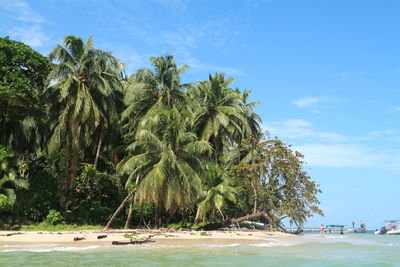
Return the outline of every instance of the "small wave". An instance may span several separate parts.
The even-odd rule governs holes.
[[[2,247],[11,247],[13,248],[5,249],[1,249],[1,246],[0,248],[0,252],[16,252],[20,251],[29,252],[45,252],[64,251],[66,252],[71,251],[92,250],[102,248],[112,247],[110,246],[102,246],[96,245],[88,246],[84,246],[74,247],[76,246],[69,247],[55,246],[51,247],[47,247],[27,246],[6,246],[8,245]]]
[[[276,242],[266,242],[268,243],[252,244],[248,246],[261,247],[275,247],[284,246],[284,247],[296,245],[298,243],[292,243]]]
[[[232,244],[215,244],[217,245],[203,244],[197,246],[199,246],[209,248],[215,248],[230,247],[236,247],[241,245],[242,244],[234,243]]]

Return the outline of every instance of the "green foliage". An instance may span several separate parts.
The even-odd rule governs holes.
[[[198,210],[196,220],[200,219],[204,222],[207,218],[212,221],[216,217],[222,218],[224,221],[225,217],[223,211],[227,201],[234,203],[236,203],[236,192],[235,188],[231,186],[231,183],[224,171],[216,164],[211,164],[206,167],[205,174],[203,177],[203,191],[200,195],[201,201],[198,205]]]
[[[65,166],[62,160],[63,156],[61,152],[46,156],[32,157],[28,158],[27,162],[29,174],[28,178],[30,185],[27,190],[17,190],[17,200],[12,213],[13,217],[18,218],[19,223],[29,221],[38,222],[43,221],[51,209],[58,210],[61,208],[59,202],[59,182],[65,174]]]
[[[81,38],[74,36],[66,36],[63,41],[65,46],[56,46],[48,57],[56,63],[49,74],[48,79],[52,84],[48,91],[56,97],[51,104],[50,114],[57,114],[52,119],[52,132],[48,147],[49,152],[53,152],[60,148],[65,149],[65,161],[68,173],[61,182],[63,195],[61,199],[65,214],[67,214],[73,188],[78,172],[80,160],[84,151],[84,147],[90,145],[100,146],[101,142],[110,128],[111,123],[119,120],[115,103],[115,91],[121,89],[122,70],[118,60],[113,57],[111,53],[94,48],[92,37],[85,42]],[[98,155],[96,159],[94,165],[97,165]],[[98,136],[93,141],[93,136]]]
[[[19,178],[15,170],[9,165],[15,165],[15,158],[12,153],[8,152],[5,147],[0,145],[0,193],[6,195],[11,204],[14,205],[16,198],[15,189],[20,188],[27,189],[29,185],[28,181],[24,179]]]
[[[72,211],[71,218],[75,221],[86,224],[104,224],[118,205],[120,200],[120,190],[122,190],[121,186],[117,178],[106,173],[100,172],[90,164],[85,164],[80,175],[77,179],[70,208]]]
[[[8,196],[6,196],[2,194],[0,194],[0,212],[4,212],[10,210],[12,208],[12,204],[7,197]]]
[[[11,40],[8,37],[4,38],[0,38],[0,144],[7,146],[9,148],[17,149],[23,151],[30,149],[26,129],[27,125],[26,122],[28,118],[38,119],[44,112],[43,97],[42,98],[46,78],[50,71],[51,65],[49,60],[23,43]]]
[[[46,225],[40,224],[38,225],[24,225],[20,226],[12,227],[12,230],[29,231],[68,231],[89,230],[100,230],[104,227],[103,226],[97,225],[78,225],[74,224],[68,225],[64,224],[54,225]]]
[[[55,210],[50,210],[47,216],[43,222],[42,221],[41,225],[46,226],[47,226],[54,225],[52,226],[63,224],[65,223],[62,216],[60,212]]]

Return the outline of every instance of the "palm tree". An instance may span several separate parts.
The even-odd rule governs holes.
[[[63,184],[65,193],[61,200],[66,215],[68,208],[69,194],[73,186],[78,168],[78,164],[82,147],[89,142],[93,142],[90,137],[97,132],[97,142],[99,148],[104,137],[103,133],[113,118],[110,114],[115,114],[115,107],[113,99],[113,91],[121,85],[119,81],[121,70],[121,66],[111,53],[93,48],[93,38],[89,38],[85,44],[80,37],[66,36],[63,41],[65,47],[57,45],[50,54],[50,59],[57,62],[54,66],[48,78],[50,82],[49,94],[59,99],[52,107],[56,112],[50,112],[58,115],[53,125],[52,134],[49,144],[49,150],[53,151],[64,143],[66,150],[65,160],[68,170],[68,174]]]
[[[204,176],[203,185],[203,189],[200,195],[200,199],[203,199],[198,205],[195,221],[201,220],[205,221],[208,217],[210,219],[216,216],[217,211],[223,220],[225,217],[222,210],[225,205],[227,200],[236,203],[236,191],[234,187],[232,187],[229,180],[222,169],[216,164],[209,164],[206,169],[206,173]]]
[[[248,103],[248,99],[250,95],[250,91],[246,90],[244,90],[244,92],[240,95],[242,96],[243,108],[244,117],[247,123],[245,129],[243,129],[243,132],[245,132],[247,137],[248,136],[252,136],[255,138],[260,138],[262,134],[261,128],[260,125],[261,121],[261,117],[256,113],[253,111],[254,106],[258,105],[259,103],[260,102],[256,101]]]
[[[234,132],[242,133],[245,122],[243,115],[241,94],[227,87],[234,80],[231,78],[225,79],[224,73],[218,73],[213,76],[209,74],[209,81],[202,81],[197,85],[192,87],[191,94],[192,102],[198,103],[194,110],[194,121],[193,128],[201,140],[210,142],[213,146],[215,158],[222,154],[223,149],[234,142]]]
[[[150,60],[154,70],[144,69],[140,69],[135,75],[130,78],[128,89],[125,98],[125,102],[127,106],[126,110],[122,114],[122,121],[128,121],[130,130],[136,129],[139,123],[139,127],[147,124],[149,119],[153,120],[157,120],[160,111],[166,109],[170,109],[174,107],[181,111],[186,108],[186,99],[185,90],[190,84],[180,84],[180,75],[189,67],[186,65],[178,68],[173,57],[169,55],[158,57],[152,57]]]
[[[27,189],[29,185],[27,180],[19,178],[16,173],[14,169],[9,167],[8,159],[12,156],[8,153],[0,145],[0,194],[4,194],[7,198],[12,207],[16,200],[15,188],[20,188]]]
[[[121,172],[127,173],[132,181],[139,175],[142,176],[137,186],[136,198],[140,204],[144,203],[155,202],[158,211],[163,209],[172,214],[180,208],[187,207],[189,203],[193,203],[201,186],[202,158],[212,150],[210,144],[206,141],[199,141],[194,133],[188,131],[182,117],[176,107],[170,110],[166,110],[158,114],[161,123],[152,125],[149,129],[139,131],[136,135],[136,140],[128,148],[129,154],[124,160],[119,163],[118,168]]]

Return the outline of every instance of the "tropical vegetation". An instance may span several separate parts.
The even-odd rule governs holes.
[[[272,228],[284,230],[283,222],[301,227],[311,215],[323,213],[318,207],[319,187],[304,170],[303,155],[275,137],[270,138],[268,133],[262,131],[261,118],[254,109],[259,103],[250,101],[251,91],[231,87],[234,80],[223,73],[209,74],[208,79],[191,83],[181,83],[181,77],[189,66],[178,66],[172,54],[150,58],[151,68],[143,68],[128,76],[123,65],[111,52],[97,49],[92,38],[85,41],[75,36],[65,36],[61,45],[57,45],[47,57],[42,55],[23,43],[0,37],[0,228],[26,224],[38,227],[61,225],[104,225],[108,227],[156,227],[169,226],[191,227],[196,224],[207,225],[228,223],[233,219],[243,217],[264,221]]]

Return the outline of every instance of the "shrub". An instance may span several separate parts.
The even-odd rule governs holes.
[[[54,210],[50,210],[46,218],[45,219],[41,224],[44,225],[57,225],[64,224],[63,218],[60,213],[59,211]]]
[[[0,194],[0,212],[5,211],[7,211],[11,209],[12,208],[12,204],[11,203],[7,197],[8,196],[6,196],[2,194]]]

